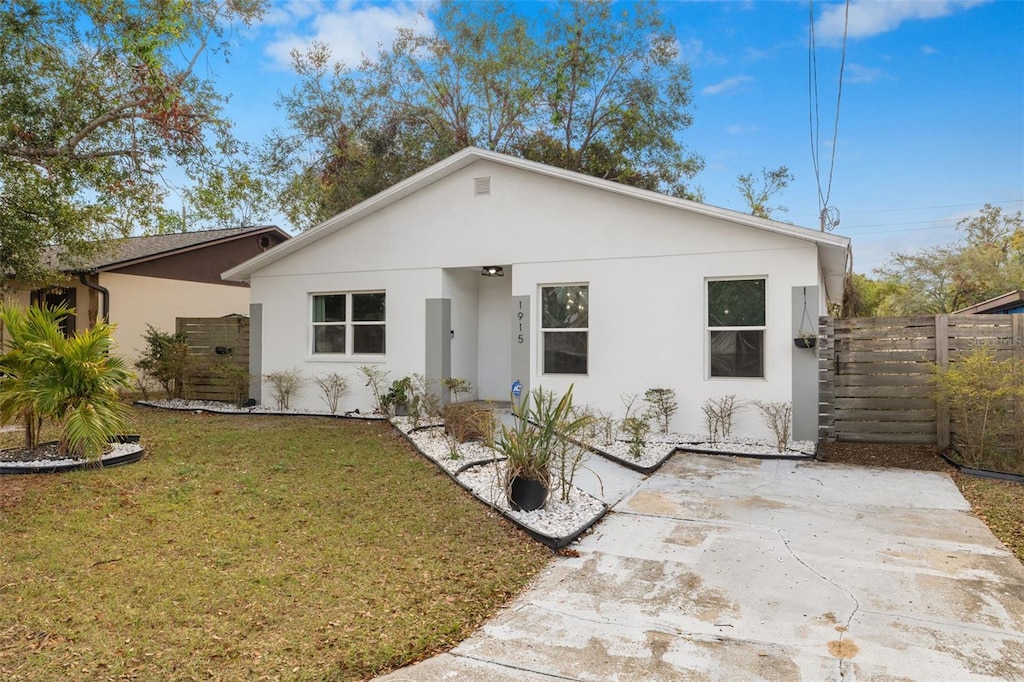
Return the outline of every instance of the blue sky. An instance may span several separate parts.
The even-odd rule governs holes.
[[[920,0],[901,2],[853,0],[850,4],[846,58],[830,203],[841,212],[836,232],[853,238],[855,271],[866,272],[884,263],[890,253],[955,240],[955,223],[988,202],[1012,212],[1024,208],[1024,3],[1017,0],[975,1]],[[811,152],[808,92],[808,47],[809,3],[776,1],[718,2],[662,2],[664,16],[673,26],[693,77],[694,125],[682,134],[686,146],[705,157],[706,169],[696,178],[709,204],[743,210],[744,204],[735,186],[737,175],[786,164],[797,179],[776,201],[790,210],[775,217],[808,227],[818,227],[818,192]],[[209,62],[222,92],[233,94],[228,111],[241,138],[255,142],[284,121],[273,103],[294,84],[287,57],[290,49],[307,45],[313,38],[328,42],[336,55],[353,64],[380,43],[389,43],[395,27],[416,22],[424,32],[431,29],[420,2],[361,2],[350,0],[288,0],[275,3],[262,24],[236,34],[229,63]],[[828,183],[844,21],[843,3],[814,2],[822,191]],[[523,2],[523,12],[535,11],[536,5]]]

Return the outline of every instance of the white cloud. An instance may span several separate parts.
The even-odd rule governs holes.
[[[986,0],[854,0],[849,6],[848,37],[853,38],[865,38],[895,30],[906,20],[924,20],[944,17],[979,4]],[[826,42],[841,39],[843,34],[845,9],[843,4],[827,6],[815,25],[816,36]]]
[[[873,83],[882,80],[893,80],[895,77],[883,69],[867,67],[859,64],[852,63],[845,66],[845,81],[848,83],[855,83],[862,84]]]
[[[423,33],[432,33],[432,23],[422,14],[419,3],[399,2],[385,6],[345,0],[338,0],[328,7],[317,0],[287,0],[270,10],[263,24],[275,30],[264,51],[281,67],[290,66],[292,50],[304,51],[315,41],[327,44],[334,58],[349,65],[357,65],[363,57],[375,55],[380,45],[389,45],[399,27],[409,27]]]
[[[726,128],[727,132],[732,135],[749,134],[757,132],[760,129],[754,125],[731,125]]]
[[[696,38],[692,38],[684,42],[677,42],[680,58],[692,66],[717,65],[724,65],[728,61],[723,57],[713,52],[705,47],[704,42]]]
[[[923,45],[920,49],[921,53],[926,56],[930,56],[938,53],[939,51],[935,48],[927,45]]]
[[[701,94],[712,96],[714,95],[725,94],[735,90],[746,83],[753,82],[755,78],[744,75],[739,75],[724,80],[718,83],[704,87],[701,91]]]

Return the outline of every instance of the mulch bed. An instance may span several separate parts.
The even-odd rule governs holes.
[[[817,457],[820,461],[889,468],[899,468],[930,471],[951,471],[952,469],[939,455],[933,445],[866,443],[833,442],[820,444]]]

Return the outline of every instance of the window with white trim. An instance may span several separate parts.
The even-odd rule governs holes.
[[[707,325],[709,357],[709,377],[764,378],[764,354],[766,323],[766,282],[764,278],[707,280]]]
[[[312,299],[312,353],[317,354],[344,354],[349,355],[384,354],[386,346],[385,319],[385,292],[347,292],[345,293],[313,294]]]
[[[588,299],[588,286],[584,284],[547,286],[541,287],[541,325],[543,374],[586,374],[588,369],[589,306]]]

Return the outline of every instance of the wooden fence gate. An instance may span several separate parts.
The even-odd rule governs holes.
[[[819,322],[819,439],[823,441],[847,441],[913,443],[935,443],[940,449],[949,446],[951,429],[955,432],[948,410],[935,399],[934,368],[947,366],[961,355],[981,347],[990,348],[997,359],[1014,358],[1024,359],[1024,314],[1009,315],[951,315],[838,319],[823,316]]]
[[[247,317],[230,316],[219,318],[176,318],[176,333],[184,335],[191,354],[201,360],[199,368],[194,373],[187,392],[189,397],[200,400],[236,401],[237,393],[228,374],[216,368],[226,365],[232,365],[243,368],[247,378],[249,367],[249,321]],[[249,381],[245,378],[246,387]]]

